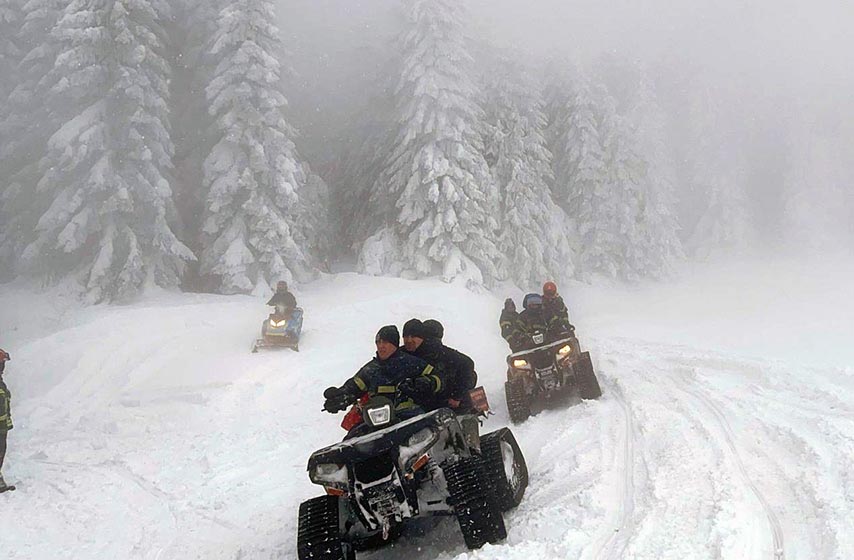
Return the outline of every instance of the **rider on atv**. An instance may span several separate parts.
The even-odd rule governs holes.
[[[398,418],[407,419],[424,413],[424,408],[417,403],[430,403],[441,389],[441,380],[435,373],[433,367],[423,360],[399,349],[400,336],[396,326],[388,325],[381,328],[375,338],[376,356],[340,387],[328,387],[323,394],[325,399],[324,410],[334,414],[344,410],[366,394],[370,396],[386,395],[396,401],[395,412]],[[349,430],[348,438],[363,434],[366,428],[363,423]],[[398,394],[402,397],[395,399]]]
[[[533,340],[533,335],[538,331],[545,334],[545,343],[549,343],[566,335],[571,325],[558,314],[544,311],[544,299],[540,294],[530,293],[523,298],[523,313],[517,313],[512,298],[507,298],[500,319],[500,324],[503,338],[507,340],[513,352],[532,348],[536,345]]]
[[[423,322],[414,317],[404,324],[403,331],[404,349],[409,353],[424,360],[434,367],[434,372],[440,377],[441,387],[432,403],[426,404],[427,411],[447,407],[459,413],[472,408],[469,392],[477,386],[477,376],[473,359],[457,350],[444,345],[441,340],[444,330],[440,322],[431,319]]]

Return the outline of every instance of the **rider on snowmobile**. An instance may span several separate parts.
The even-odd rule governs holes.
[[[275,306],[276,313],[282,315],[288,315],[298,306],[294,295],[289,291],[287,282],[283,281],[279,281],[277,284],[275,293],[267,303],[268,306]]]

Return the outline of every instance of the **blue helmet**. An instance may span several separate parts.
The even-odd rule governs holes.
[[[534,293],[530,293],[524,296],[523,303],[523,308],[528,309],[531,307],[542,307],[543,303],[543,297],[539,294]]]

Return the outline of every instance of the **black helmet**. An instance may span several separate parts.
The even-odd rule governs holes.
[[[443,326],[438,320],[432,319],[428,319],[423,322],[423,328],[425,336],[429,338],[435,338],[440,340],[443,338],[444,330]]]
[[[276,290],[277,292],[288,291],[288,285],[286,281],[278,281],[276,285]]]

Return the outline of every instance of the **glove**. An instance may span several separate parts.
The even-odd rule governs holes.
[[[325,397],[324,408],[325,411],[335,414],[346,409],[349,404],[349,399],[344,391],[336,387],[329,387],[324,392],[323,396]]]
[[[404,395],[411,398],[416,401],[422,400],[430,397],[433,393],[433,384],[430,379],[422,376],[414,378],[408,378],[401,382],[398,386],[399,391]]]
[[[323,395],[325,399],[333,399],[338,398],[343,395],[343,390],[335,386],[331,386],[324,391]]]
[[[512,298],[507,298],[504,303],[504,310],[507,311],[515,312],[516,308],[515,303]]]

